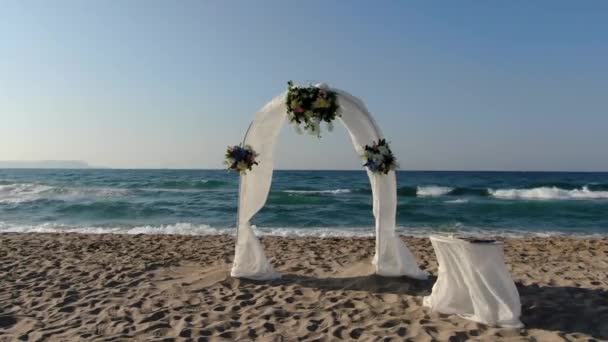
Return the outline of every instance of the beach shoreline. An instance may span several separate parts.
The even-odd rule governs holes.
[[[230,278],[229,273],[234,251],[234,237],[230,235],[142,235],[57,233],[1,233],[0,241],[0,341],[25,340],[100,340],[108,338],[146,340],[163,340],[167,338],[202,340],[258,340],[262,341],[299,340],[383,340],[387,338],[421,340],[561,340],[608,339],[608,301],[608,238],[552,237],[504,238],[506,263],[520,292],[524,329],[503,329],[484,326],[455,316],[433,313],[422,305],[422,298],[430,293],[437,274],[437,262],[428,238],[402,236],[422,267],[432,275],[427,281],[375,276],[370,262],[374,252],[375,238],[261,237],[270,261],[284,277],[278,280],[262,282]]]

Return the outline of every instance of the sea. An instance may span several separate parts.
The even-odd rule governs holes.
[[[0,232],[58,232],[136,234],[184,234],[189,235],[234,234],[237,211],[238,175],[222,170],[19,169],[0,169]],[[587,237],[608,237],[608,173],[536,172],[489,172],[399,171],[397,175],[398,189],[397,231],[403,235],[424,236],[434,233],[460,233],[470,235],[516,237],[561,235]],[[338,237],[374,236],[371,189],[366,173],[362,171],[278,171],[274,173],[272,188],[266,206],[251,220],[258,235]]]

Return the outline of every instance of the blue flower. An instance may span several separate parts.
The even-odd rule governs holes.
[[[235,153],[235,157],[239,160],[240,160],[244,159],[247,153],[248,152],[244,149],[240,147],[236,149]]]
[[[369,170],[373,172],[374,172],[378,169],[378,165],[373,161],[374,160],[368,159],[364,166],[368,167]]]

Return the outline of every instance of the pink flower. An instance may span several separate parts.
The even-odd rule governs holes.
[[[294,109],[295,114],[296,113],[303,113],[304,111],[304,110],[301,106]]]

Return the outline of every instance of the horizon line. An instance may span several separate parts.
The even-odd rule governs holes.
[[[36,167],[0,167],[0,170],[92,170],[150,170],[185,171],[230,171],[223,168],[163,168],[133,167],[112,167],[92,166],[94,167],[70,168],[66,168],[56,167],[52,168]],[[608,170],[597,171],[583,170],[511,170],[481,169],[474,170],[452,169],[400,169],[395,172],[491,172],[495,173],[506,172],[533,173],[549,173],[553,172],[566,173],[608,173]],[[361,169],[284,169],[274,169],[274,171],[312,171],[325,172],[329,171],[338,172],[364,172],[367,170]]]

